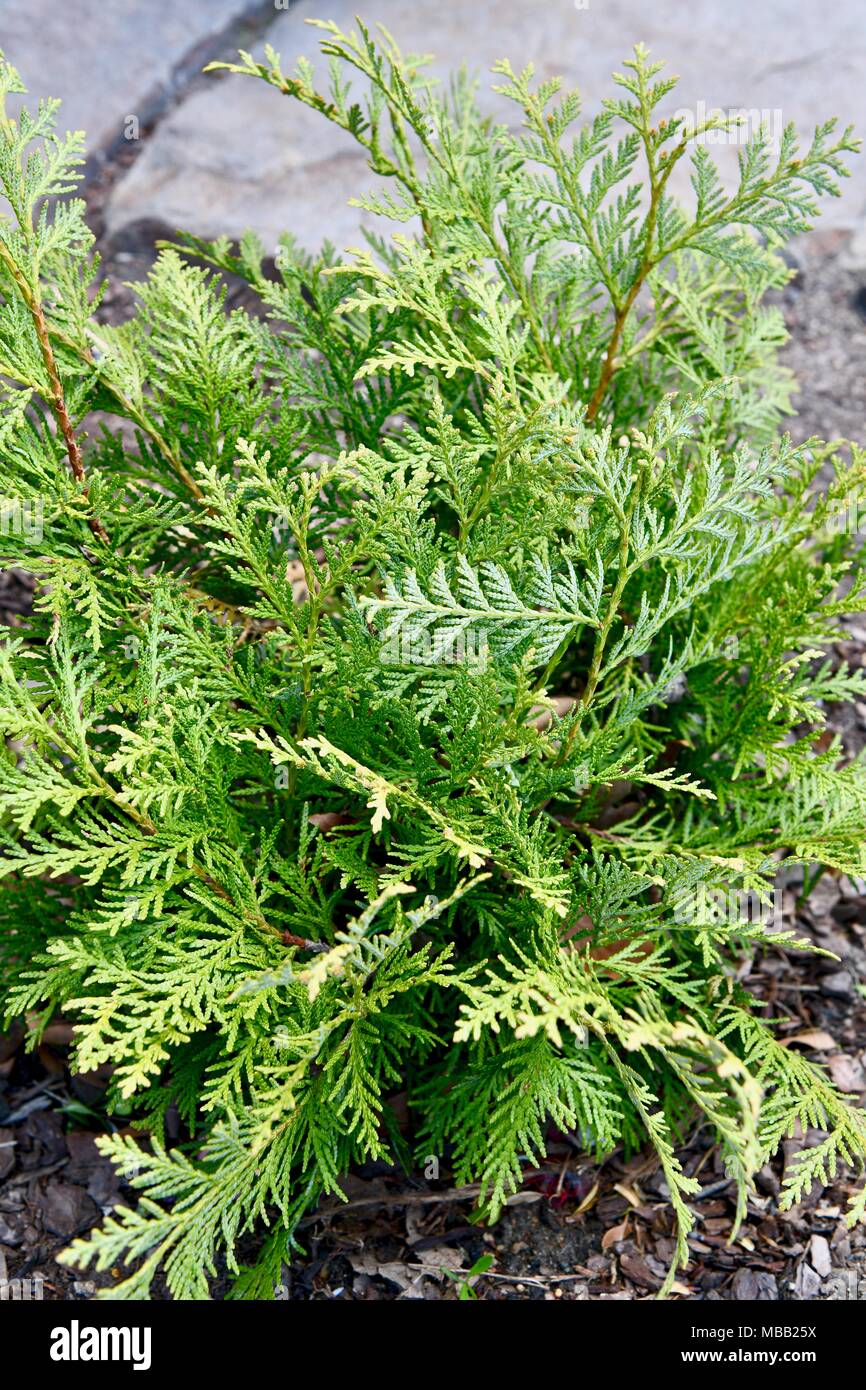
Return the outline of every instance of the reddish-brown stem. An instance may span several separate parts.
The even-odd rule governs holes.
[[[312,952],[321,953],[327,952],[330,948],[327,944],[313,941],[294,934],[286,930],[282,932],[281,937],[284,945],[293,945]]]
[[[35,296],[30,296],[28,303],[39,343],[43,362],[51,385],[52,406],[60,432],[63,438],[72,472],[86,499],[89,495],[82,455],[68,411],[62,384],[57,367],[46,320],[41,305]],[[101,520],[92,513],[87,522],[93,534],[108,544],[108,534]]]
[[[0,239],[0,254],[33,320],[42,359],[50,383],[50,404],[64,443],[72,472],[85,498],[89,496],[82,456],[68,411],[64,392],[50,338],[49,330],[37,292],[33,290],[5,244]],[[108,543],[108,534],[98,517],[91,515],[87,520],[93,534],[104,542]]]
[[[589,422],[594,421],[615,370],[616,357],[627,318],[651,265],[644,261],[638,274],[623,304],[617,312],[611,337],[606,350],[599,381],[591,398],[587,409],[586,418]]]

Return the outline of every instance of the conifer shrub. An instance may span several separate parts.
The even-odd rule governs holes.
[[[813,1063],[780,1042],[736,973],[744,951],[812,946],[775,922],[719,903],[765,902],[788,867],[865,875],[866,767],[824,732],[829,706],[863,695],[864,678],[831,655],[842,614],[865,606],[857,536],[844,522],[864,497],[864,452],[843,442],[796,445],[782,431],[794,383],[777,361],[785,325],[764,297],[790,278],[779,247],[812,224],[818,194],[836,194],[854,139],[827,122],[803,150],[790,126],[775,151],[764,128],[740,147],[738,186],[724,187],[704,137],[732,128],[718,112],[699,125],[666,112],[674,81],[638,46],[599,116],[581,124],[579,95],[498,62],[494,70],[509,124],[482,117],[467,77],[437,87],[390,39],[323,25],[331,88],[323,93],[306,63],[287,76],[274,52],[231,65],[290,97],[318,110],[365,150],[378,189],[357,199],[378,228],[364,249],[308,255],[286,234],[272,266],[256,237],[164,246],[126,324],[101,323],[92,244],[75,191],[84,137],[55,135],[56,102],[0,120],[0,341],[3,562],[34,576],[34,610],[4,632],[0,660],[3,993],[7,1017],[26,1015],[34,1039],[57,1010],[75,1022],[74,1067],[110,1066],[114,1132],[99,1142],[139,1195],[65,1255],[76,1266],[128,1267],[112,1296],[145,1297],[158,1270],[176,1297],[203,1298],[222,1259],[242,1297],[269,1297],[303,1218],[355,1162],[440,1157],[458,1183],[481,1183],[480,1213],[494,1219],[555,1122],[597,1155],[652,1144],[665,1174],[683,1263],[697,1182],[680,1167],[676,1146],[697,1122],[714,1130],[744,1210],[753,1174],[800,1124],[826,1136],[785,1167],[782,1207],[866,1156],[866,1119]],[[691,160],[693,207],[678,207],[667,188],[679,161]],[[259,310],[226,310],[226,275],[243,279]],[[235,1246],[252,1229],[264,1238],[257,1264],[241,1268]],[[412,1122],[407,1134],[388,1101],[405,1090]],[[179,1143],[164,1140],[169,1110],[186,1126]],[[24,88],[4,61],[2,98]]]

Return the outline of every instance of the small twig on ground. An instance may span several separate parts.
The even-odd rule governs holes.
[[[50,1096],[40,1095],[22,1105],[5,1118],[4,1125],[9,1125],[25,1119],[32,1113],[50,1107],[54,1098]]]
[[[299,1227],[307,1226],[318,1220],[353,1210],[382,1206],[429,1205],[468,1200],[481,1194],[482,1184],[472,1184],[439,1192],[413,1192],[389,1194],[362,1198],[321,1208],[300,1222]],[[519,1192],[506,1199],[505,1206],[533,1203],[541,1200],[542,1194],[533,1192]]]
[[[495,1280],[515,1284],[527,1284],[544,1288],[551,1284],[572,1281],[586,1282],[586,1274],[579,1273],[545,1276],[541,1277],[521,1274],[501,1274],[488,1271],[476,1277],[482,1280]],[[414,1263],[407,1263],[406,1268],[423,1272],[433,1275],[436,1271],[436,1267],[428,1264]],[[473,1269],[447,1270],[454,1277],[473,1275]]]
[[[698,1201],[706,1199],[719,1193],[725,1190],[731,1186],[733,1180],[728,1178],[711,1183],[704,1187],[698,1192],[694,1193],[692,1200]]]

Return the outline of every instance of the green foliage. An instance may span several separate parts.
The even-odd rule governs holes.
[[[763,925],[701,908],[717,892],[768,894],[778,871],[797,862],[865,876],[866,768],[821,737],[829,704],[862,694],[864,676],[830,661],[840,615],[864,605],[855,539],[839,527],[864,496],[864,455],[854,445],[794,444],[779,432],[791,385],[775,358],[785,328],[762,297],[789,277],[778,247],[812,222],[819,193],[835,193],[853,139],[827,123],[801,153],[789,128],[775,157],[763,130],[742,146],[738,187],[726,190],[697,132],[659,112],[673,85],[638,47],[599,117],[581,126],[579,95],[497,64],[498,92],[517,107],[521,132],[481,117],[465,76],[440,91],[391,41],[322,25],[332,87],[323,94],[307,64],[286,76],[275,53],[234,65],[321,112],[363,147],[381,187],[358,204],[397,232],[347,256],[309,256],[284,237],[271,275],[256,238],[165,248],[122,327],[96,321],[90,239],[72,191],[82,140],[53,136],[54,106],[0,122],[0,184],[11,210],[0,223],[0,454],[9,495],[0,553],[36,581],[36,604],[0,647],[2,970],[7,1015],[74,1017],[78,1067],[112,1063],[111,1099],[150,1139],[108,1138],[104,1146],[142,1196],[69,1251],[72,1263],[133,1266],[113,1296],[144,1297],[160,1267],[176,1297],[201,1298],[223,1258],[244,1297],[268,1297],[301,1218],[355,1161],[411,1158],[387,1099],[408,1092],[418,1156],[435,1151],[483,1189],[482,1210],[494,1217],[544,1143],[550,1118],[602,1155],[618,1145],[654,1144],[666,1176],[684,1261],[695,1183],[677,1162],[676,1139],[696,1119],[714,1128],[744,1206],[753,1173],[799,1123],[827,1134],[785,1177],[786,1204],[866,1154],[866,1122],[815,1066],[778,1043],[733,971],[739,949],[774,947]],[[226,312],[223,275],[246,279],[261,313]],[[667,191],[673,167],[690,157],[695,198],[689,213]],[[238,1238],[269,1228],[258,1266],[238,1268]],[[189,1138],[166,1147],[168,1109],[180,1113]],[[22,90],[16,72],[2,66],[1,94]],[[629,810],[611,816],[628,783]]]

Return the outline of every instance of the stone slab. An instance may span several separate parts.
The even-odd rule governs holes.
[[[20,71],[32,97],[53,96],[62,99],[61,128],[87,131],[89,149],[108,146],[124,137],[124,122],[132,115],[143,125],[170,85],[175,67],[201,44],[246,10],[243,0],[93,0],[0,0],[0,48]]]
[[[584,94],[586,111],[592,114],[611,91],[610,72],[620,67],[634,42],[642,40],[683,79],[670,107],[743,107],[767,112],[772,127],[792,118],[804,135],[830,113],[866,132],[866,19],[861,0],[840,0],[832,6],[807,6],[799,0],[692,0],[687,6],[676,0],[472,0],[368,0],[362,7],[366,21],[386,23],[404,49],[437,53],[434,71],[442,74],[465,61],[481,71],[505,54],[517,65],[533,60],[541,77],[562,74]],[[196,91],[164,120],[127,176],[116,187],[107,208],[107,229],[118,246],[133,225],[149,220],[209,236],[254,227],[270,249],[285,228],[312,250],[327,236],[341,248],[359,241],[359,215],[347,198],[374,183],[353,143],[320,117],[253,79],[231,76]],[[349,27],[361,0],[307,0],[276,16],[269,37],[290,69],[300,54],[316,57],[317,34],[302,22],[309,17],[332,18]],[[842,200],[826,200],[822,227],[856,227],[866,213],[866,156],[859,156]],[[488,93],[489,73],[480,87],[484,106],[513,121],[515,108]],[[733,145],[713,150],[728,181],[736,178],[737,149]],[[674,192],[688,200],[688,176],[685,168]]]

